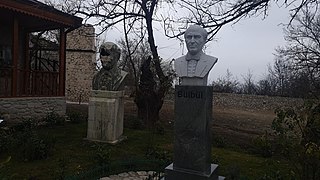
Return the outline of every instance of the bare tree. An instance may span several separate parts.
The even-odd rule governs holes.
[[[259,80],[257,84],[257,94],[262,95],[273,95],[277,94],[275,92],[275,82],[271,76],[270,75],[266,75],[264,79]]]
[[[150,57],[145,60],[139,72],[140,77],[139,85],[137,85],[135,101],[139,110],[139,117],[152,125],[159,119],[159,112],[162,106],[164,97],[166,93],[171,86],[172,76],[165,74],[161,66],[161,59],[159,56],[154,35],[154,24],[161,21],[167,36],[180,38],[189,24],[199,24],[208,30],[209,34],[208,40],[213,39],[214,35],[220,30],[223,25],[230,23],[235,23],[243,18],[261,14],[266,15],[269,6],[271,2],[280,2],[280,0],[183,0],[88,0],[66,0],[64,3],[71,5],[73,13],[84,17],[86,22],[101,27],[100,34],[111,28],[115,28],[117,24],[123,26],[123,35],[128,46],[129,35],[133,34],[143,39],[146,37],[151,51]],[[318,5],[318,1],[314,0],[282,0],[282,5],[288,7],[292,7],[292,15],[294,18],[296,12],[300,11],[301,7],[308,5]],[[152,64],[155,71],[150,70]],[[297,6],[291,5],[297,1]],[[129,54],[133,54],[128,47]],[[139,44],[142,40],[137,42]]]
[[[142,65],[143,62],[150,56],[151,52],[147,42],[145,41],[144,41],[140,43],[135,43],[141,39],[133,38],[127,41],[121,38],[118,42],[119,45],[122,50],[122,60],[119,64],[120,68],[125,71],[129,72],[129,78],[132,86],[135,87],[138,85],[140,76],[140,70],[139,70]]]
[[[290,92],[290,80],[293,75],[293,74],[290,63],[284,60],[283,59],[281,56],[279,56],[275,58],[273,66],[269,65],[268,68],[269,74],[276,84],[275,90],[277,95],[284,96],[288,96],[288,89]]]
[[[249,69],[246,75],[243,76],[244,84],[243,82],[242,89],[242,93],[247,94],[256,94],[257,88],[256,89],[256,84],[255,84],[252,71]]]
[[[283,47],[279,47],[276,52],[276,58],[280,59],[290,66],[285,68],[291,68],[295,75],[294,79],[306,79],[305,83],[306,87],[308,84],[312,87],[308,88],[313,92],[319,91],[320,85],[320,14],[316,11],[314,11],[314,7],[305,6],[296,16],[293,20],[291,24],[285,29],[285,38],[287,45]]]
[[[191,24],[198,24],[202,26],[207,29],[210,34],[208,40],[212,40],[215,34],[225,25],[229,23],[235,23],[244,18],[260,15],[267,16],[268,12],[268,8],[273,4],[282,7],[289,8],[291,13],[291,18],[290,23],[301,9],[306,6],[310,6],[315,7],[314,10],[316,11],[320,3],[316,0],[181,0],[179,1],[175,1],[178,6],[185,9],[185,11],[178,10],[179,12],[171,14],[167,16],[163,17],[166,35],[169,37],[179,37],[184,34],[185,29]],[[182,12],[183,16],[179,16]]]
[[[231,73],[228,68],[226,74],[224,77],[220,77],[215,81],[212,82],[213,90],[214,92],[229,93],[237,93],[239,90],[239,83],[237,79],[233,77],[232,73]]]

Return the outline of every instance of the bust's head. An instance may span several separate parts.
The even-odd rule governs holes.
[[[100,55],[100,60],[104,69],[109,70],[115,67],[116,67],[117,63],[118,59],[119,60],[121,52],[120,48],[115,44],[111,42],[105,42],[107,43],[103,43],[100,47],[100,51],[99,49]]]
[[[198,25],[191,25],[186,31],[184,35],[188,51],[191,55],[195,55],[202,51],[202,49],[207,39],[207,32],[205,29]]]

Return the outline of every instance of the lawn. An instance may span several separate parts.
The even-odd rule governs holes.
[[[104,175],[132,170],[152,170],[160,171],[171,162],[173,145],[173,132],[172,127],[168,127],[163,131],[151,131],[133,128],[128,125],[128,121],[134,121],[126,116],[124,134],[128,138],[124,141],[115,145],[110,145],[102,143],[92,142],[85,140],[87,128],[87,124],[85,120],[74,122],[67,122],[59,125],[43,126],[37,127],[32,130],[38,139],[51,140],[53,145],[50,147],[46,157],[42,159],[31,160],[22,156],[21,153],[29,154],[24,151],[21,151],[20,147],[27,149],[29,140],[21,141],[19,145],[6,151],[0,152],[0,163],[9,157],[12,157],[10,161],[0,168],[0,178],[15,179],[74,179],[77,177],[87,177],[91,175],[94,180],[101,172]],[[285,177],[289,171],[287,162],[278,157],[266,158],[251,153],[247,150],[226,145],[223,148],[213,147],[212,152],[212,161],[219,164],[219,175],[229,177],[229,179],[267,179],[271,179],[279,174]],[[111,169],[99,171],[106,166],[114,167],[111,172]],[[82,111],[76,112],[72,110],[73,114],[81,114]],[[28,137],[15,136],[23,139]]]

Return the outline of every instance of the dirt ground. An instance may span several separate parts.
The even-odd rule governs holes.
[[[267,131],[271,131],[271,124],[275,116],[274,112],[261,111],[249,112],[244,110],[236,109],[226,109],[215,107],[213,113],[213,132],[219,136],[224,137],[228,141],[237,145],[246,147],[247,145],[251,145],[253,140],[258,136],[263,134]]]
[[[270,130],[271,124],[275,116],[274,111],[257,111],[224,107],[214,106],[213,111],[213,123],[212,127],[215,138],[216,137],[222,138],[226,143],[246,147],[252,145],[252,140],[258,136],[263,134],[266,130]],[[172,127],[174,120],[174,104],[172,100],[168,100],[164,102],[164,103],[162,108],[160,112],[160,120],[165,124]],[[135,104],[132,99],[126,99],[125,104],[125,121],[132,117],[136,117],[137,109]],[[67,109],[71,110],[75,108],[79,109],[80,107],[81,112],[87,112],[88,105],[67,104]]]
[[[260,135],[264,134],[266,130],[270,130],[272,121],[275,117],[274,111],[257,111],[224,107],[214,106],[213,109],[213,123],[212,127],[214,135],[224,139],[228,144],[234,144],[246,147],[251,144],[253,139]],[[160,119],[163,121],[169,121],[173,122],[174,118],[174,105],[173,101],[165,101],[164,105],[160,112]]]

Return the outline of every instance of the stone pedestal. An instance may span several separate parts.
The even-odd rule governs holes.
[[[174,168],[172,162],[165,170],[165,176],[164,180],[221,180],[224,178],[217,175],[218,167],[219,166],[215,164],[211,164],[210,167],[210,173],[208,174],[201,174],[201,173],[189,170],[182,170]]]
[[[218,165],[211,164],[211,135],[212,113],[212,100],[213,94],[212,87],[208,86],[175,86],[175,102],[174,145],[174,153],[173,164],[169,165],[165,170],[165,180],[215,180],[220,178],[217,175]]]
[[[123,128],[124,106],[124,91],[111,91],[95,90],[90,91],[89,106],[88,120],[87,139],[89,140],[98,141],[110,143],[115,144],[123,139],[122,133],[123,135]]]

